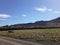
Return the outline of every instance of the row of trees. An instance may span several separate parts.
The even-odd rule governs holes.
[[[51,28],[49,29],[54,28],[60,28],[60,27],[50,27],[38,26],[9,26],[8,25],[0,27],[0,31],[7,30],[16,30],[27,29],[48,29]]]

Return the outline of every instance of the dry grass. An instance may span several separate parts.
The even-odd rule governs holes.
[[[59,41],[60,39],[60,29],[34,29],[32,30],[14,30],[14,33],[8,33],[8,31],[0,31],[0,35],[3,36],[1,35],[6,36],[7,36],[15,38],[24,39],[28,40],[26,39],[36,41],[46,40]]]

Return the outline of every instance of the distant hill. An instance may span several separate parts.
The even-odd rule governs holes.
[[[10,25],[9,27],[9,25],[3,26],[0,27],[0,31],[7,30],[16,30],[25,29],[23,30],[28,29],[47,29],[51,28],[49,29],[54,28],[60,28],[60,17],[58,17],[58,18],[47,21],[37,21],[33,23],[31,23],[19,24]]]
[[[52,20],[51,21],[51,22],[58,23],[60,23],[60,17],[57,18]]]
[[[52,20],[46,21],[36,21],[35,23],[31,23],[19,24],[12,25],[10,26],[15,26],[26,27],[31,27],[35,26],[40,27],[38,26],[43,27],[60,27],[60,17],[57,18]]]

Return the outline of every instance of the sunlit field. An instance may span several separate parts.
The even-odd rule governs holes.
[[[45,40],[58,41],[60,40],[60,29],[30,29],[28,30],[14,30],[13,33],[9,33],[8,31],[0,31],[0,35],[2,36],[6,36],[15,38],[27,40],[34,41],[38,41]]]

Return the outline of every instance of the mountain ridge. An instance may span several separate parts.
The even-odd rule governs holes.
[[[37,21],[33,23],[29,23],[19,24],[10,25],[13,26],[23,26],[21,27],[26,26],[28,26],[26,27],[31,26],[40,26],[51,27],[60,27],[60,17],[58,17],[58,18],[47,21]]]

